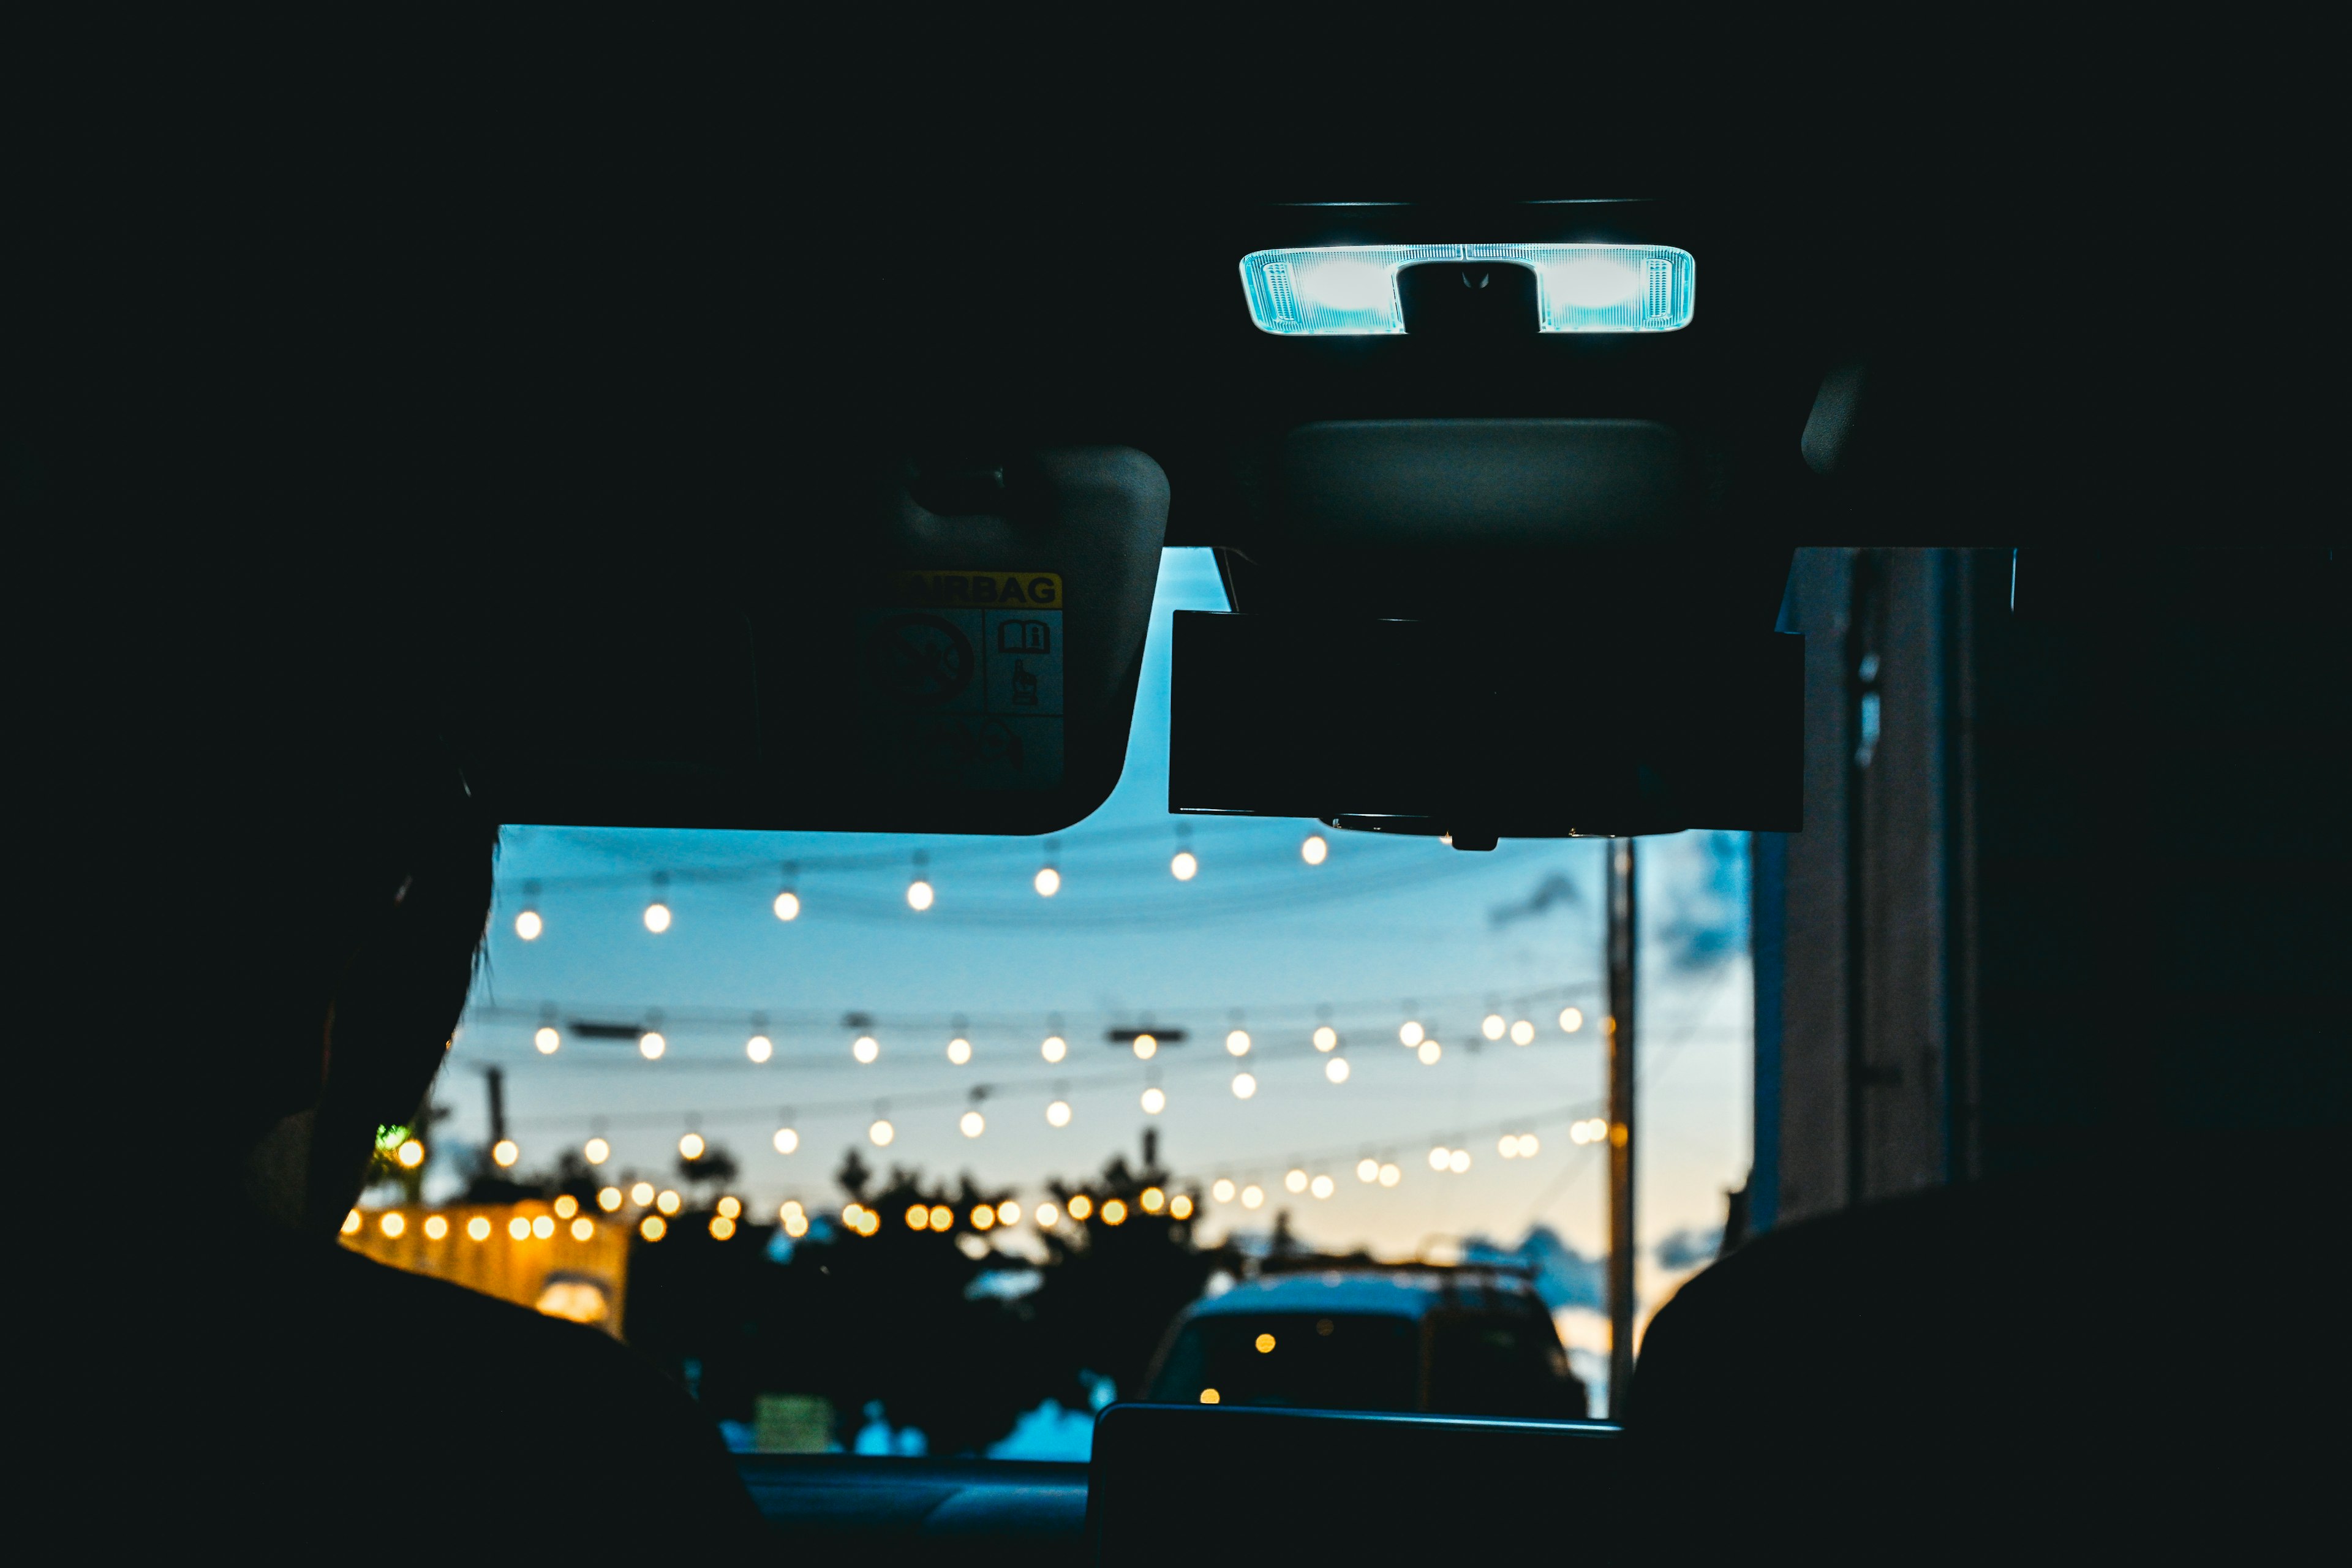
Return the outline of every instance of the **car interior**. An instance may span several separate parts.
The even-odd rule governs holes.
[[[242,102],[176,81],[174,112],[51,143],[52,184],[116,193],[64,318],[75,353],[17,420],[13,501],[97,605],[47,677],[110,814],[204,847],[203,802],[289,802],[331,767],[265,747],[267,682],[191,694],[175,672],[215,640],[382,713],[386,749],[426,731],[455,763],[454,805],[490,824],[1037,839],[1100,808],[1123,776],[1163,551],[1211,550],[1229,608],[1175,614],[1167,744],[1170,822],[1261,817],[1475,858],[1511,840],[1750,835],[1757,1153],[1738,1232],[1622,1353],[1607,1405],[1589,1410],[1544,1309],[1506,1270],[1433,1282],[1405,1316],[1270,1269],[1169,1328],[1147,1383],[1098,1412],[1086,1462],[738,1451],[730,1464],[775,1548],[902,1562],[1288,1563],[1309,1557],[1813,1551],[1832,1557],[2265,1539],[2332,1512],[2344,1377],[2340,1166],[2352,1101],[2345,990],[2346,620],[2340,502],[2292,493],[2308,404],[2276,355],[2257,204],[2133,206],[2050,149],[2072,108],[1949,122],[1789,79],[1787,96],[1542,85],[1498,34],[1416,63],[1246,79],[1143,50],[1065,74],[1055,45],[920,65],[815,34],[677,51],[504,39],[276,72]],[[2196,233],[2236,281],[2185,308],[2156,263]],[[233,868],[246,848],[165,849],[143,828],[111,881],[180,857]],[[1349,1351],[1266,1372],[1261,1336]],[[2218,1345],[2218,1387],[2181,1373],[2189,1342]],[[1632,962],[1605,1008],[1633,1032]],[[165,707],[170,746],[124,737]]]

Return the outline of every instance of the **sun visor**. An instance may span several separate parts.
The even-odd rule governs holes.
[[[1169,504],[1169,481],[1154,459],[1127,447],[998,450],[948,459],[881,459],[806,491],[776,515],[709,534],[645,526],[623,551],[548,551],[534,602],[562,607],[529,631],[476,626],[482,668],[496,671],[460,717],[457,740],[470,783],[502,820],[562,824],[1016,834],[1053,831],[1081,818],[1106,799],[1122,767]]]

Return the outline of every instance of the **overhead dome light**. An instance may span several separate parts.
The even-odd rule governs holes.
[[[1691,323],[1695,300],[1695,260],[1689,252],[1671,247],[1592,244],[1458,245],[1391,245],[1281,249],[1251,253],[1239,263],[1245,295],[1255,326],[1275,335],[1397,335],[1407,331],[1396,277],[1404,268],[1429,262],[1486,261],[1528,267],[1536,276],[1540,332],[1550,334],[1676,331]]]

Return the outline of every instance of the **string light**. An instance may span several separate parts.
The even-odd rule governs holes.
[[[772,1144],[777,1153],[788,1155],[796,1152],[800,1142],[799,1135],[794,1128],[787,1125],[779,1128],[773,1135]]]
[[[971,1212],[969,1221],[974,1230],[983,1232],[993,1227],[996,1221],[992,1205],[983,1204],[975,1206]]]
[[[675,1215],[682,1206],[682,1197],[677,1191],[665,1189],[655,1197],[654,1205],[664,1215]]]
[[[1199,868],[1198,858],[1188,849],[1177,851],[1170,862],[1171,874],[1181,882],[1189,882],[1197,875]]]
[[[512,1168],[520,1160],[520,1148],[512,1140],[503,1139],[492,1146],[491,1156],[493,1162],[501,1168]]]
[[[1231,1088],[1234,1097],[1244,1100],[1253,1097],[1258,1089],[1257,1081],[1252,1073],[1244,1071],[1235,1075],[1232,1080]]]
[[[1608,1133],[1608,1124],[1605,1118],[1593,1118],[1576,1121],[1570,1129],[1570,1141],[1580,1146],[1605,1140]]]
[[[1084,1222],[1093,1214],[1093,1202],[1087,1194],[1082,1193],[1071,1195],[1067,1201],[1067,1207],[1070,1217],[1075,1221]]]
[[[616,1212],[625,1201],[625,1195],[618,1187],[607,1186],[601,1189],[597,1194],[597,1202],[600,1209],[607,1213]]]
[[[978,1110],[966,1110],[959,1119],[959,1126],[963,1135],[969,1139],[977,1139],[985,1131],[985,1120]]]
[[[1393,1163],[1382,1163],[1378,1173],[1380,1184],[1386,1188],[1392,1188],[1400,1184],[1402,1177],[1402,1168]]]
[[[1444,1172],[1447,1170],[1450,1160],[1451,1151],[1444,1146],[1436,1146],[1432,1149],[1429,1155],[1429,1165],[1433,1172]]]
[[[426,1150],[421,1142],[412,1137],[402,1142],[396,1150],[395,1160],[404,1169],[414,1170],[425,1162]]]
[[[931,884],[925,879],[919,877],[909,882],[905,895],[907,903],[910,909],[919,912],[929,910],[935,900],[935,891]]]
[[[1066,1041],[1059,1036],[1050,1036],[1043,1041],[1041,1047],[1041,1057],[1049,1063],[1059,1063],[1065,1059],[1067,1049]]]
[[[1328,1199],[1332,1196],[1337,1187],[1332,1178],[1328,1174],[1318,1173],[1308,1185],[1311,1195],[1319,1200]]]
[[[526,907],[518,913],[514,921],[514,931],[519,939],[526,942],[537,941],[544,931],[544,921],[535,909]]]
[[[697,1132],[689,1131],[681,1137],[677,1145],[678,1155],[684,1160],[690,1162],[700,1160],[707,1150],[706,1141]]]
[[[803,908],[802,901],[796,892],[788,889],[778,892],[772,905],[773,914],[779,921],[787,922],[793,921],[800,916]]]
[[[1558,1020],[1559,1028],[1566,1033],[1577,1033],[1583,1026],[1584,1016],[1580,1008],[1570,1006],[1562,1010]]]
[[[1156,1085],[1146,1089],[1140,1098],[1140,1107],[1146,1114],[1158,1115],[1165,1110],[1167,1100],[1164,1091]]]
[[[1010,1227],[1018,1224],[1022,1216],[1022,1209],[1018,1203],[1008,1199],[998,1204],[995,1208],[995,1217],[998,1225]]]
[[[909,1205],[905,1214],[905,1222],[909,1229],[919,1232],[928,1230],[929,1224],[929,1209],[923,1204],[919,1202]]]
[[[1313,1033],[1312,1041],[1315,1048],[1319,1052],[1328,1053],[1336,1048],[1339,1042],[1338,1032],[1328,1024],[1318,1027]]]
[[[446,1217],[438,1214],[428,1216],[425,1221],[423,1226],[424,1233],[428,1239],[437,1241],[445,1238],[449,1231],[449,1223]]]
[[[1309,866],[1321,866],[1328,858],[1329,847],[1328,842],[1320,834],[1310,834],[1302,841],[1299,851],[1302,859]]]
[[[486,1240],[490,1237],[492,1230],[491,1223],[487,1217],[477,1215],[468,1221],[466,1227],[466,1233],[469,1239],[478,1243]]]
[[[931,1206],[927,1213],[927,1222],[930,1227],[943,1233],[952,1228],[954,1221],[953,1212],[944,1205]]]
[[[1059,1222],[1059,1212],[1055,1205],[1049,1201],[1039,1204],[1035,1212],[1035,1222],[1040,1228],[1048,1229],[1054,1228]]]
[[[1265,1201],[1265,1194],[1262,1188],[1252,1184],[1242,1190],[1240,1196],[1243,1206],[1247,1209],[1255,1210],[1262,1206]]]
[[[528,1239],[530,1234],[530,1223],[527,1218],[518,1215],[509,1220],[507,1230],[510,1239],[518,1241]]]
[[[877,1040],[872,1036],[860,1036],[852,1044],[852,1054],[854,1058],[862,1065],[870,1065],[877,1059],[880,1048]]]
[[[1235,1195],[1235,1184],[1230,1179],[1220,1177],[1212,1184],[1211,1193],[1213,1201],[1221,1204],[1232,1202]]]
[[[1192,1216],[1194,1205],[1189,1195],[1179,1194],[1170,1200],[1169,1212],[1172,1218],[1179,1221],[1188,1220]]]
[[[1252,1047],[1252,1039],[1247,1032],[1238,1027],[1229,1032],[1225,1041],[1225,1047],[1231,1056],[1238,1058],[1247,1055]]]
[[[1057,894],[1062,885],[1062,876],[1055,867],[1048,865],[1039,869],[1033,879],[1034,889],[1041,897],[1051,898]]]
[[[1347,1082],[1350,1075],[1350,1067],[1346,1058],[1335,1056],[1327,1060],[1324,1071],[1327,1079],[1336,1086]]]
[[[766,1064],[773,1056],[773,1041],[765,1034],[754,1034],[746,1042],[745,1050],[748,1059],[756,1064]]]
[[[887,1147],[895,1139],[895,1129],[889,1120],[878,1118],[869,1125],[868,1135],[870,1141],[876,1147]]]
[[[405,1229],[405,1220],[404,1215],[396,1210],[384,1212],[380,1217],[379,1226],[383,1235],[388,1237],[396,1238],[403,1235]]]
[[[655,879],[656,894],[643,910],[642,921],[648,932],[657,935],[667,932],[673,923],[673,911],[665,900],[664,892],[667,879],[666,875],[656,875]]]
[[[1254,1347],[1260,1354],[1270,1353],[1276,1348],[1276,1337],[1270,1332],[1261,1332],[1253,1340]]]
[[[1155,1035],[1148,1033],[1138,1033],[1132,1043],[1133,1053],[1139,1060],[1150,1060],[1155,1056],[1160,1045]]]
[[[968,1039],[959,1037],[950,1040],[946,1047],[946,1057],[951,1064],[959,1066],[966,1065],[971,1059],[972,1047]]]
[[[632,1186],[629,1193],[630,1201],[640,1207],[650,1205],[656,1195],[655,1187],[648,1182],[639,1181]]]
[[[543,1056],[555,1054],[561,1047],[562,1037],[560,1031],[552,1026],[542,1026],[536,1030],[533,1037],[533,1043],[538,1052]]]
[[[585,1242],[593,1239],[596,1228],[593,1221],[585,1217],[573,1219],[570,1226],[570,1234],[575,1241]]]
[[[1424,1039],[1419,1046],[1416,1052],[1417,1058],[1423,1066],[1434,1066],[1442,1058],[1442,1046],[1434,1039]]]
[[[1447,1163],[1449,1171],[1454,1173],[1462,1173],[1467,1171],[1471,1163],[1471,1157],[1467,1150],[1456,1148],[1449,1153]]]
[[[1359,1160],[1355,1168],[1357,1176],[1360,1182],[1369,1184],[1374,1184],[1378,1181],[1380,1166],[1378,1162],[1369,1157]]]
[[[561,1194],[555,1199],[551,1206],[557,1217],[561,1219],[570,1219],[577,1213],[579,1205],[576,1198],[569,1194]]]
[[[660,1242],[666,1235],[667,1228],[666,1221],[658,1215],[648,1215],[643,1219],[639,1227],[640,1235],[648,1242]]]
[[[1107,1226],[1117,1226],[1124,1223],[1129,1212],[1127,1205],[1121,1200],[1114,1197],[1106,1201],[1101,1207],[1101,1218]]]
[[[1294,1194],[1303,1193],[1308,1185],[1308,1175],[1303,1169],[1294,1168],[1285,1173],[1284,1184],[1286,1190]]]
[[[1049,1124],[1057,1129],[1068,1125],[1072,1118],[1072,1109],[1066,1100],[1056,1100],[1050,1102],[1045,1110],[1045,1118]]]
[[[1530,1020],[1521,1019],[1512,1023],[1509,1029],[1509,1037],[1516,1046],[1524,1047],[1531,1045],[1536,1036],[1536,1028]]]
[[[1481,1032],[1487,1040],[1499,1040],[1505,1035],[1507,1026],[1507,1022],[1499,1014],[1489,1014],[1481,1022]]]
[[[665,1036],[656,1030],[646,1030],[639,1038],[638,1045],[641,1056],[647,1061],[659,1060],[668,1047]]]
[[[555,1222],[550,1215],[542,1215],[533,1218],[530,1223],[530,1231],[533,1237],[541,1240],[551,1239],[555,1230]]]
[[[1402,1043],[1408,1047],[1419,1046],[1425,1038],[1425,1032],[1422,1025],[1416,1020],[1408,1020],[1400,1027],[1399,1037]]]

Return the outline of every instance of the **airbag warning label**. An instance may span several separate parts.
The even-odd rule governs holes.
[[[961,789],[1040,789],[1058,786],[1064,773],[1063,584],[1057,574],[924,571],[899,574],[891,581],[895,607],[860,612],[856,625],[873,755],[889,778],[905,784]]]

